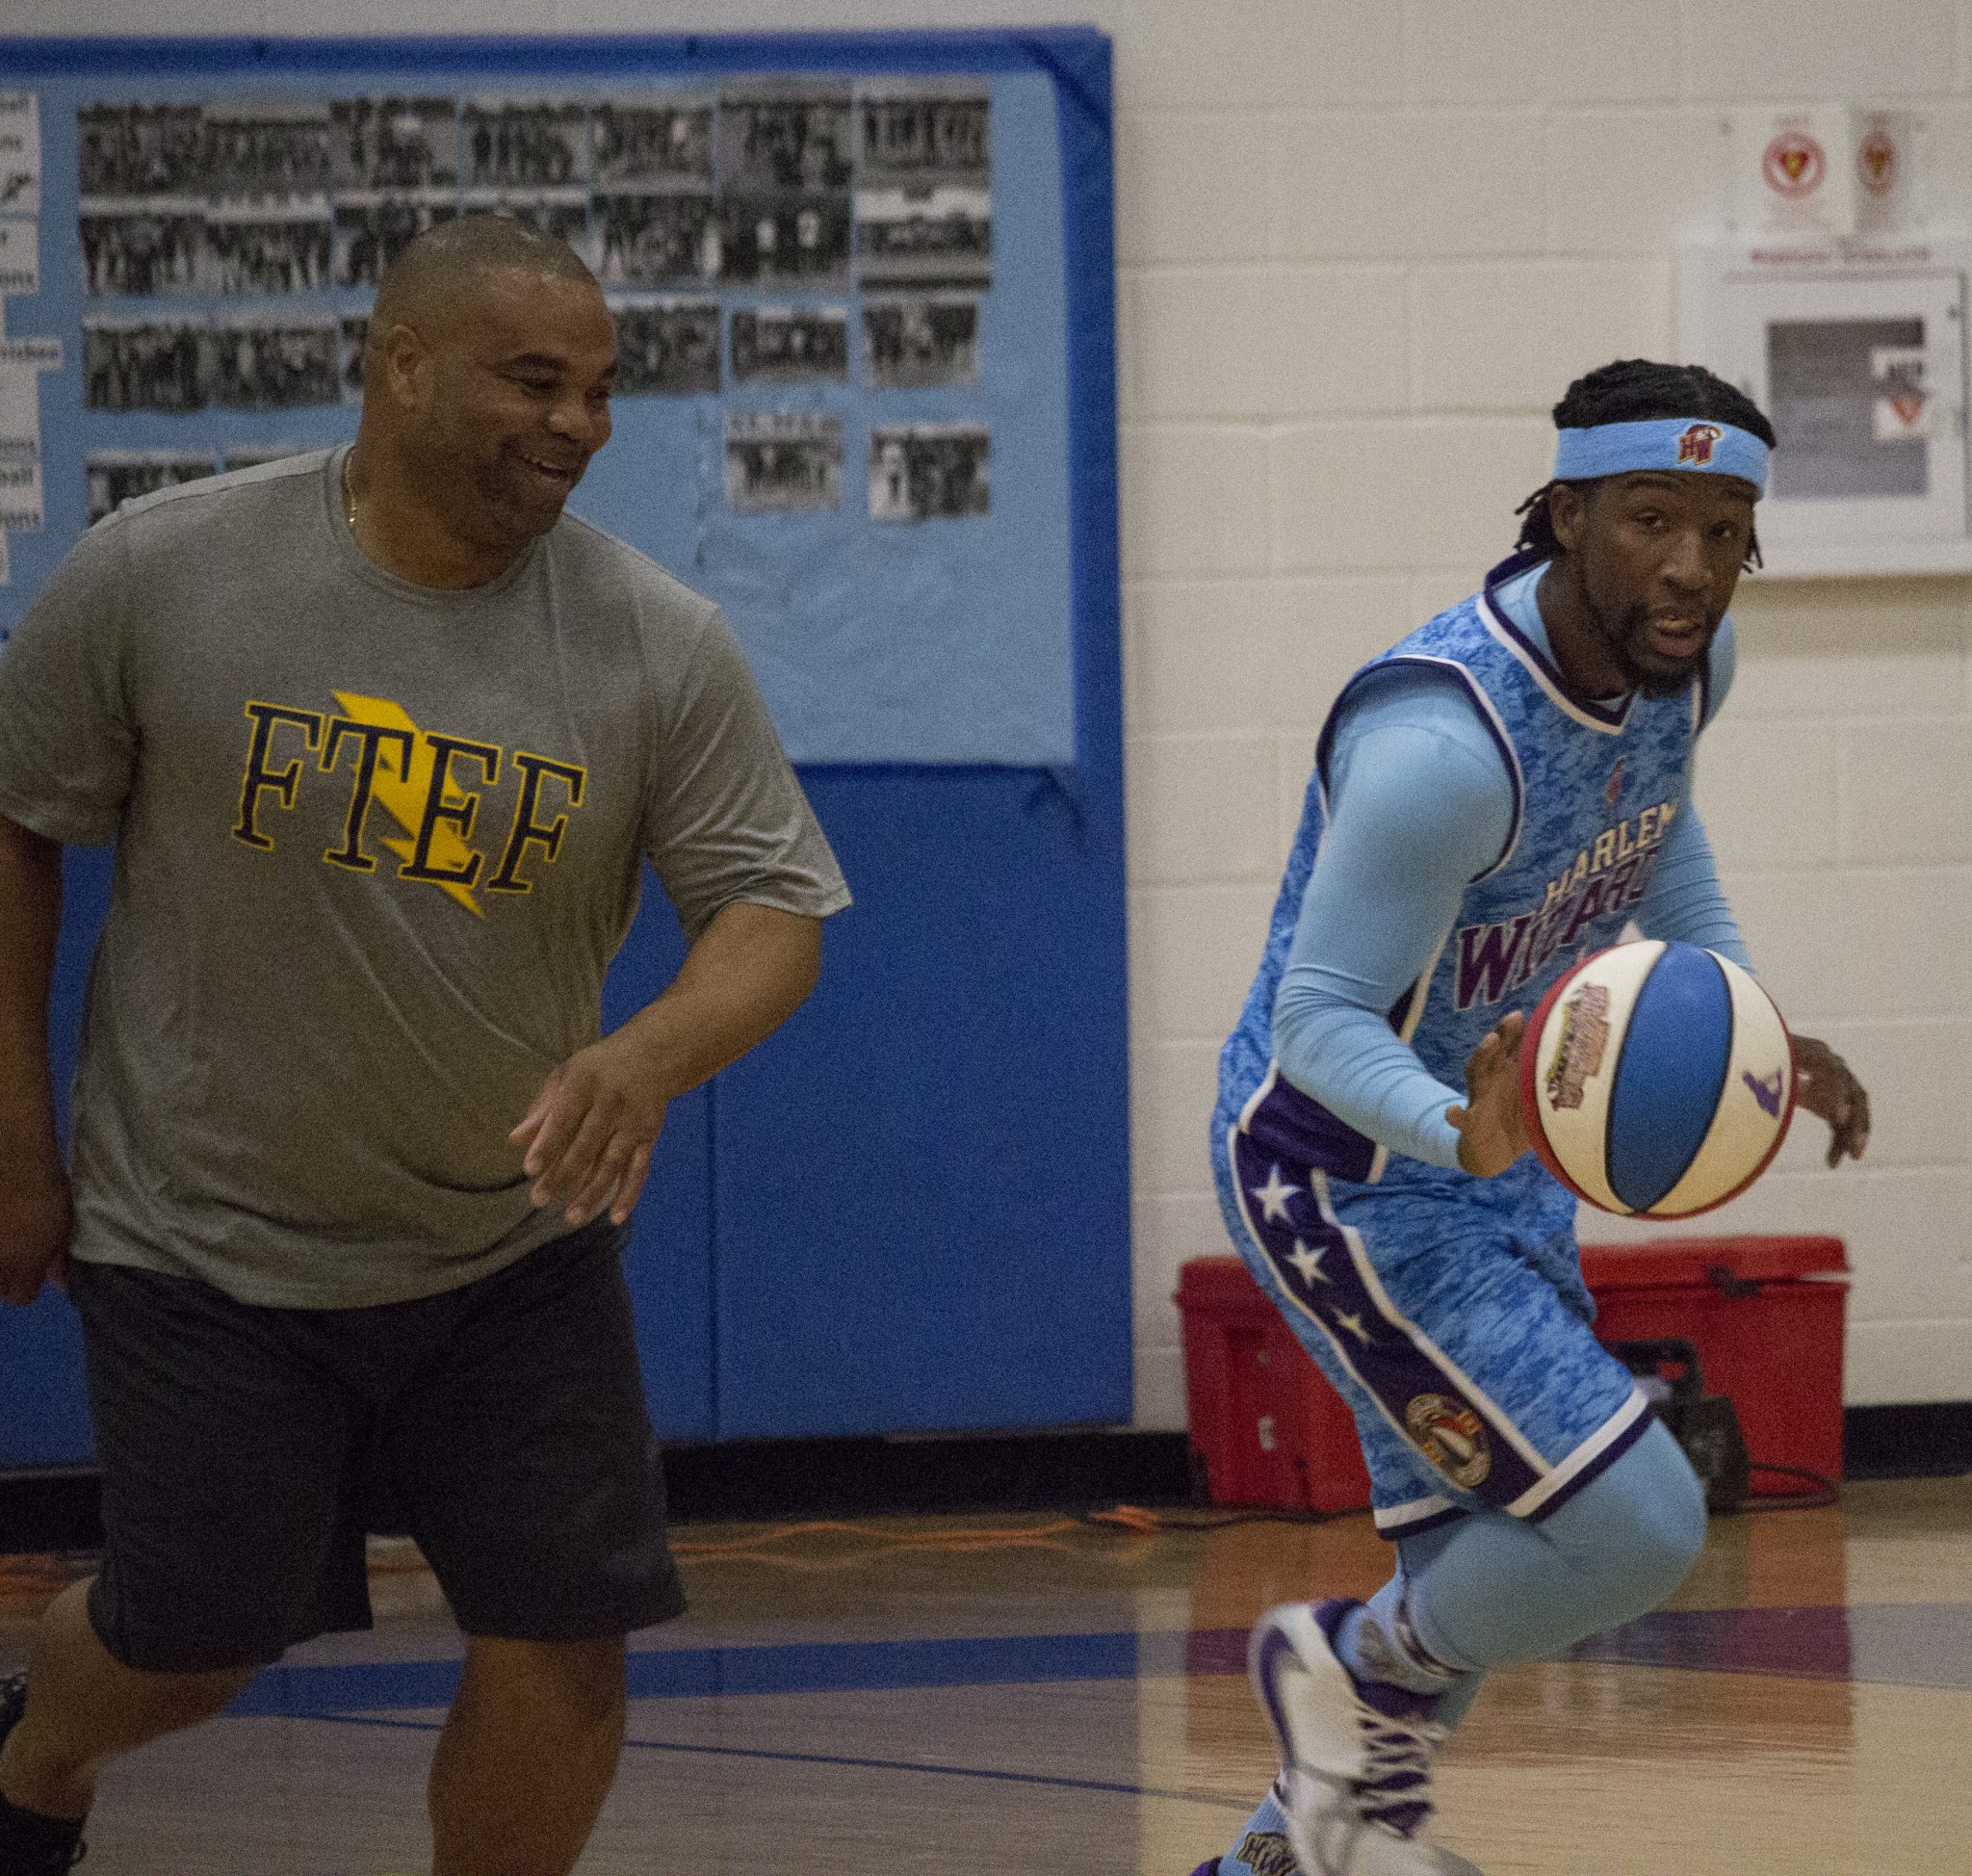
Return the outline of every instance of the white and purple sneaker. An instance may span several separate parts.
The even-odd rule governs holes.
[[[1437,1699],[1380,1681],[1358,1681],[1333,1645],[1341,1622],[1359,1603],[1348,1599],[1280,1606],[1261,1617],[1252,1632],[1249,1660],[1252,1681],[1279,1737],[1284,1770],[1275,1790],[1286,1817],[1289,1841],[1307,1876],[1482,1876],[1474,1864],[1424,1837],[1432,1811],[1430,1782],[1433,1759],[1447,1732],[1433,1719]]]

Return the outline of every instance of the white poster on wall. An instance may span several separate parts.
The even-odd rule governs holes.
[[[39,448],[39,375],[33,368],[0,362],[0,452],[35,454]]]
[[[39,222],[32,218],[0,216],[0,295],[33,295],[39,293]]]
[[[41,372],[61,369],[65,353],[61,339],[52,337],[0,339],[0,452],[38,455],[40,447],[39,381]]]
[[[39,532],[43,524],[42,482],[40,459],[21,453],[0,454],[0,532]]]
[[[1842,236],[1854,233],[1856,219],[1855,168],[1850,160],[1851,114],[1840,106],[1809,109],[1743,113],[1727,120],[1732,178],[1731,199],[1735,224],[1742,233]]]
[[[1744,239],[1789,236],[1824,239],[1906,234],[1922,230],[1927,219],[1926,180],[1931,157],[1928,120],[1909,111],[1820,106],[1737,113],[1724,121],[1732,227]]]
[[[41,212],[41,143],[37,94],[23,91],[0,91],[0,214],[37,216]]]

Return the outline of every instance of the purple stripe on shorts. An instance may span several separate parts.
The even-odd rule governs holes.
[[[1528,1523],[1539,1523],[1552,1515],[1589,1484],[1608,1471],[1645,1433],[1657,1416],[1646,1408],[1592,1460],[1570,1477],[1549,1497],[1525,1515]]]
[[[1298,1166],[1317,1166],[1336,1178],[1358,1184],[1369,1182],[1377,1151],[1376,1145],[1275,1071],[1270,1085],[1242,1124],[1243,1132],[1263,1150]]]
[[[1459,1377],[1388,1316],[1356,1264],[1346,1234],[1324,1213],[1306,1164],[1283,1159],[1247,1133],[1234,1129],[1232,1170],[1241,1188],[1244,1215],[1289,1304],[1316,1325],[1352,1373],[1377,1399],[1391,1422],[1425,1462],[1453,1488],[1504,1510],[1544,1478],[1501,1434],[1490,1409],[1465,1393]]]

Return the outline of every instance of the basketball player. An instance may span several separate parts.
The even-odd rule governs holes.
[[[1682,1579],[1704,1536],[1698,1478],[1623,1368],[1595,1342],[1573,1233],[1574,1201],[1528,1152],[1515,1063],[1525,1013],[1568,965],[1637,925],[1749,962],[1690,796],[1694,744],[1729,688],[1734,649],[1726,607],[1743,565],[1757,562],[1752,519],[1775,432],[1751,402],[1706,371],[1626,360],[1579,378],[1557,406],[1556,478],[1530,498],[1517,552],[1485,586],[1356,674],[1329,715],[1257,981],[1223,1055],[1212,1145],[1222,1208],[1240,1254],[1358,1418],[1379,1528],[1398,1546],[1398,1573],[1368,1603],[1337,1600],[1273,1609],[1254,1630],[1253,1679],[1281,1742],[1282,1775],[1232,1848],[1201,1875],[1425,1876],[1473,1867],[1428,1840],[1432,1758],[1493,1666],[1554,1656],[1578,1639],[1654,1608]],[[1830,1123],[1829,1164],[1865,1147],[1869,1104],[1854,1077],[1823,1043],[1796,1040],[1800,1102]]]
[[[554,1876],[574,1866],[612,1778],[623,1733],[625,1634],[682,1608],[618,1254],[668,1103],[759,1042],[803,1001],[817,975],[820,919],[847,902],[843,881],[716,608],[562,508],[610,430],[612,319],[589,272],[568,248],[504,218],[473,217],[433,227],[405,249],[376,296],[357,442],[127,504],[76,545],[0,660],[0,1295],[20,1304],[64,1273],[83,1325],[107,1529],[102,1574],[58,1598],[32,1637],[27,1677],[0,1688],[0,1876],[68,1869],[101,1768],[117,1755],[209,1716],[292,1642],[368,1623],[364,1524],[415,1535],[466,1632],[464,1674],[430,1771],[437,1876]],[[115,896],[95,957],[74,1107],[71,1186],[58,1156],[43,1038],[63,843],[116,839]],[[675,981],[622,1027],[598,1040],[603,974],[631,922],[648,855],[691,942]]]

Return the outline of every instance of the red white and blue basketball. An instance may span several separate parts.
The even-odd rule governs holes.
[[[1681,1218],[1720,1206],[1749,1187],[1777,1152],[1793,1113],[1795,1081],[1789,1034],[1776,1005],[1751,975],[1714,951],[1678,942],[1646,940],[1617,945],[1585,959],[1555,982],[1528,1020],[1519,1057],[1523,1113],[1534,1148],[1550,1172],[1580,1198],[1609,1212],[1655,1218]]]

